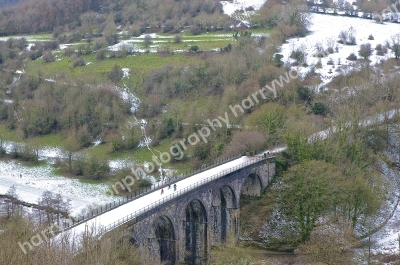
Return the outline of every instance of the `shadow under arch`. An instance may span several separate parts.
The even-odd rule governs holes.
[[[257,174],[253,173],[251,173],[246,179],[241,188],[241,192],[240,196],[243,197],[260,197],[262,194],[263,189],[262,182],[260,178]]]
[[[217,194],[213,198],[212,207],[213,213],[213,233],[214,237],[213,243],[217,243],[226,244],[228,240],[228,237],[236,238],[238,231],[237,203],[237,199],[234,191],[229,185],[223,185],[219,190]]]
[[[208,246],[207,223],[208,219],[206,210],[203,204],[200,200],[195,199],[190,202],[187,206],[185,210],[184,230],[185,234],[185,254],[184,261],[188,264],[208,264]]]
[[[153,223],[149,231],[148,238],[148,243],[149,255],[158,254],[158,261],[160,264],[171,265],[176,264],[176,240],[175,231],[172,221],[166,216],[164,215],[157,218]],[[153,258],[157,260],[157,255]]]

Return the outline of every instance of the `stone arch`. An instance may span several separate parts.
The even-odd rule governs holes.
[[[150,257],[154,259],[154,264],[161,263],[159,264],[171,265],[175,264],[177,259],[176,248],[176,238],[174,226],[170,218],[164,215],[157,217],[153,223],[149,230],[148,237],[148,249]]]
[[[140,247],[139,246],[138,240],[131,234],[129,233],[125,233],[120,237],[119,242],[125,242],[129,241],[128,242],[136,247]]]
[[[254,173],[251,173],[245,180],[241,188],[241,196],[250,197],[260,197],[262,193],[263,189],[262,181],[261,180],[260,176]]]
[[[184,232],[184,259],[185,263],[190,264],[208,264],[208,230],[207,223],[208,221],[206,209],[201,201],[196,198],[188,203],[185,209]]]
[[[228,238],[232,239],[236,238],[238,231],[237,204],[237,199],[234,191],[229,185],[225,185],[218,189],[217,193],[213,196],[212,209],[212,214],[213,220],[212,225],[213,237],[212,244],[220,244],[224,245],[233,240],[228,240]]]

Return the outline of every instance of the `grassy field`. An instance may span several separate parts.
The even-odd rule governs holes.
[[[28,61],[26,65],[26,73],[34,75],[40,73],[42,77],[47,79],[54,78],[61,74],[64,74],[69,77],[80,78],[84,78],[87,80],[94,81],[98,83],[106,81],[107,77],[107,73],[111,70],[113,66],[117,64],[122,68],[129,68],[131,74],[128,79],[124,79],[123,82],[129,87],[134,87],[136,82],[141,81],[146,74],[153,69],[161,67],[165,65],[172,64],[188,63],[191,58],[183,54],[177,54],[165,56],[161,56],[157,54],[141,54],[128,56],[124,58],[115,58],[98,61],[95,54],[85,55],[83,57],[87,65],[80,67],[74,67],[70,57],[62,55],[60,52],[58,55],[57,61],[49,63],[45,63],[41,60],[32,61]]]
[[[63,55],[62,49],[55,52],[57,59],[55,62],[45,63],[40,59],[33,61],[27,61],[25,72],[28,74],[36,75],[40,73],[43,77],[49,79],[64,74],[69,77],[83,78],[87,78],[93,81],[102,82],[106,80],[106,75],[112,68],[116,64],[123,68],[129,68],[131,71],[131,76],[123,82],[129,87],[135,86],[150,70],[171,64],[187,63],[195,58],[187,56],[183,53],[176,53],[172,55],[161,55],[153,53],[144,53],[132,55],[124,58],[113,58],[100,61],[96,60],[96,54],[83,55],[86,65],[82,67],[74,67],[70,57]],[[191,46],[198,46],[200,50],[218,50],[227,46],[235,42],[234,32],[220,32],[206,33],[199,35],[191,35],[187,32],[183,32],[179,43],[174,42],[175,34],[160,34],[156,37],[151,39],[150,50],[167,50],[174,51],[179,50],[188,51]],[[144,45],[143,38],[137,38],[133,37],[125,40],[142,50],[146,50]],[[51,40],[51,34],[41,34],[39,35],[31,35],[28,39],[29,42],[34,42],[38,40]],[[256,29],[251,31],[255,34],[268,34],[270,30],[264,29]],[[69,48],[77,48],[85,42],[73,44]]]
[[[252,247],[247,247],[240,244],[235,247],[213,247],[211,251],[211,260],[210,264],[215,265],[224,265],[228,264],[237,265],[247,264],[260,265],[280,265],[295,264],[296,256],[292,254],[288,253],[278,253]]]
[[[0,123],[0,138],[1,136],[2,140],[9,141],[16,141],[17,139],[16,134],[15,136],[15,131],[11,131],[7,128],[7,124],[3,123]]]
[[[63,137],[59,134],[48,134],[50,135],[46,135],[34,138],[28,139],[27,142],[38,146],[43,146],[56,147],[63,146]]]
[[[0,123],[0,136],[3,140],[8,141],[13,141],[20,142],[22,141],[28,144],[36,146],[41,146],[56,147],[63,146],[63,137],[59,134],[51,134],[33,138],[25,139],[24,139],[15,131],[11,131],[7,128],[7,124],[5,123]]]
[[[188,50],[192,46],[198,46],[200,50],[211,50],[220,49],[225,47],[229,44],[235,43],[235,39],[233,36],[235,32],[208,32],[203,34],[197,35],[192,35],[188,32],[183,32],[185,33],[180,34],[181,38],[179,43],[174,42],[175,35],[167,34],[157,34],[157,37],[151,39],[152,43],[151,48],[156,49],[163,46],[168,48],[172,50]],[[127,40],[130,40],[141,49],[145,49],[142,38],[131,38]],[[269,34],[270,30],[264,29],[255,29],[250,32],[259,35],[265,35]]]
[[[47,41],[52,39],[52,34],[48,33],[49,34],[42,33],[44,34],[40,34],[22,35],[10,36],[0,37],[0,41],[5,41],[10,38],[25,38],[29,43],[33,43],[37,41]]]

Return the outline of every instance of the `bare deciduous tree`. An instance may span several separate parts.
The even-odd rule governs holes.
[[[7,217],[10,218],[11,218],[15,217],[18,213],[18,205],[17,200],[18,202],[18,196],[16,192],[16,188],[15,185],[12,185],[8,190],[6,194],[7,197],[4,199],[5,203],[4,205],[4,209],[7,213]]]
[[[51,225],[56,221],[59,226],[60,217],[64,214],[69,212],[69,200],[64,200],[60,194],[55,194],[49,191],[45,191],[42,195],[42,196],[38,202],[38,203],[40,207],[45,213],[47,219],[47,223],[49,226]],[[56,219],[55,221],[54,216]],[[41,214],[40,211],[39,214]]]

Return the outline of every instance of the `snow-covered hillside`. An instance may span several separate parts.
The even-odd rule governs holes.
[[[260,9],[262,5],[267,1],[265,0],[234,0],[232,1],[221,1],[222,6],[223,4],[223,9],[224,13],[230,16],[232,16],[233,15],[235,11],[246,10],[246,8],[252,7],[255,11],[256,10]]]
[[[221,1],[222,7],[223,5],[223,10],[225,14],[241,21],[243,24],[248,25],[248,21],[244,20],[247,15],[251,15],[254,10],[259,10],[262,6],[266,1],[267,0],[234,0],[232,1]],[[237,16],[237,12],[241,12],[244,13],[240,16]]]
[[[324,84],[330,83],[334,76],[341,74],[337,70],[343,65],[354,66],[354,62],[345,59],[353,52],[359,59],[358,52],[362,44],[370,43],[373,50],[372,56],[370,57],[371,65],[377,64],[381,61],[394,56],[389,48],[387,54],[383,56],[376,55],[375,47],[379,44],[385,45],[385,41],[390,41],[391,37],[400,33],[400,24],[390,23],[381,24],[374,21],[360,18],[349,17],[318,14],[311,14],[311,18],[312,24],[309,29],[311,33],[303,38],[293,38],[283,45],[280,53],[284,56],[283,61],[287,63],[292,63],[296,60],[289,58],[293,51],[300,50],[305,53],[307,67],[299,66],[295,68],[304,75],[312,69],[320,61],[323,67],[314,69],[320,76]],[[357,45],[346,45],[338,43],[340,32],[349,30],[353,31]],[[318,50],[317,46],[322,47],[324,51],[324,55],[321,59],[317,57]],[[333,43],[334,52],[331,54],[326,50]],[[333,65],[328,65],[329,60],[333,61]],[[374,40],[368,39],[371,34]]]

